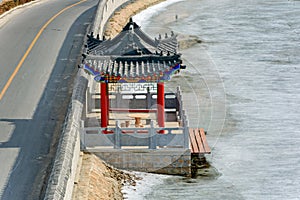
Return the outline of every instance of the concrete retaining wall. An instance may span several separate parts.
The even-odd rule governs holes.
[[[103,36],[104,28],[108,20],[115,11],[123,5],[128,3],[129,2],[133,1],[131,0],[102,0],[99,5],[99,8],[97,14],[95,18],[95,22],[93,27],[92,28],[93,33],[94,31],[94,35],[100,34],[98,35]]]
[[[55,199],[71,199],[72,193],[75,177],[80,151],[80,140],[79,136],[83,107],[85,100],[85,93],[87,86],[88,81],[85,74],[83,70],[79,70],[78,74],[76,78],[75,85],[73,92],[72,98],[67,117],[65,121],[62,137],[60,139],[54,163],[50,177],[47,187],[45,197],[44,199],[50,200]]]
[[[146,149],[130,150],[126,149],[118,150],[116,149],[114,150],[94,149],[85,150],[92,153],[93,153],[106,162],[120,169],[132,170],[137,171],[150,172],[164,174],[168,174],[190,176],[191,174],[191,155],[189,149],[177,148],[168,148],[166,149],[162,149],[152,150]]]

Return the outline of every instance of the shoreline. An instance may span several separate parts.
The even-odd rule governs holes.
[[[113,15],[109,20],[104,28],[104,34],[105,38],[111,38],[115,37],[118,33],[122,31],[123,27],[129,22],[130,17],[131,17],[144,10],[152,6],[160,3],[165,1],[167,0],[135,0],[135,1],[126,5],[122,8],[115,11]]]

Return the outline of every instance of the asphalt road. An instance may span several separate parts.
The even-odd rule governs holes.
[[[66,10],[59,15],[46,27],[44,26],[46,22],[63,9],[77,2],[76,0],[43,0],[21,9],[1,19],[7,22],[0,24],[0,90],[2,97],[0,96],[0,200],[37,199],[42,199],[50,169],[51,162],[54,157],[56,147],[70,99],[74,77],[77,71],[77,65],[81,58],[80,53],[86,31],[93,19],[98,1],[94,0],[87,0]],[[25,58],[23,63],[21,57]],[[27,48],[31,48],[30,53]]]

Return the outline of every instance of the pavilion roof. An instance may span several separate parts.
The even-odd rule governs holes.
[[[177,54],[178,43],[175,35],[172,33],[170,37],[166,35],[164,39],[160,37],[154,40],[144,33],[136,23],[131,20],[116,37],[112,39],[102,41],[98,39],[94,38],[92,34],[88,36],[86,52],[84,55],[83,66],[86,71],[94,75],[96,81],[119,82],[142,82],[147,81],[156,82],[168,80],[170,79],[170,75],[179,70],[182,62],[180,58],[181,54]]]

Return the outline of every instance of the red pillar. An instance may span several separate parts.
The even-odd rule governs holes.
[[[100,83],[101,102],[101,127],[107,127],[108,123],[108,98],[107,83]]]
[[[159,82],[158,84],[157,82],[157,118],[159,127],[165,127],[165,114],[164,110],[165,106],[164,91],[164,84],[163,82]],[[164,131],[160,131],[160,133],[164,133]]]
[[[107,99],[106,104],[107,110],[106,108],[107,114],[106,112],[107,118],[107,125],[109,122],[109,103],[110,105],[109,100],[109,94],[108,83],[106,83],[106,92],[107,96],[106,94]]]

